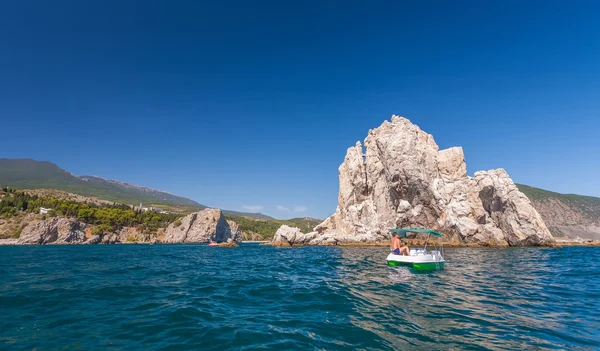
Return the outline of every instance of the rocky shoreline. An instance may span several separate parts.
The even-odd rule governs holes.
[[[41,219],[33,219],[25,224],[18,238],[0,239],[0,245],[38,245],[61,244],[133,244],[144,243],[148,244],[163,243],[206,243],[213,242],[230,244],[241,241],[241,234],[236,223],[232,221],[227,221],[220,209],[209,208],[192,213],[171,224],[166,228],[159,229],[155,236],[133,227],[123,227],[118,230],[98,232],[94,231],[95,226],[80,221],[74,218],[60,217]]]
[[[550,248],[573,247],[600,247],[600,241],[558,241],[546,246]],[[327,245],[317,245],[320,246],[356,247],[389,247],[391,243],[387,242],[355,243],[345,242]],[[459,247],[482,248],[509,248],[512,246],[504,245],[485,245],[473,243],[469,244],[448,242],[450,243],[444,243],[444,247]],[[113,245],[182,245],[207,244],[205,243],[175,243],[153,242],[117,242]],[[0,246],[36,246],[41,244],[24,244],[19,242],[18,239],[0,239]],[[271,246],[283,248],[296,248],[314,246],[310,245],[298,244],[294,245],[276,244],[266,241],[261,241],[259,245],[266,246]],[[221,242],[218,247],[238,247],[241,242]],[[49,243],[43,245],[94,245],[89,243]],[[422,246],[423,242],[414,242],[408,244],[415,246]],[[539,245],[532,245],[530,246],[520,246],[523,247],[539,247]]]
[[[324,244],[315,245],[313,241],[317,234],[315,233],[302,233],[299,228],[291,227],[283,225],[277,232],[274,238],[269,244],[276,247],[294,247],[317,246],[374,247],[390,247],[390,239],[377,241],[340,241]],[[573,239],[569,240],[562,239],[539,245],[518,245],[522,247],[532,246],[531,247],[543,246],[550,247],[577,246],[600,246],[600,241],[587,240],[581,239]],[[468,243],[453,241],[443,241],[444,247],[503,248],[515,247],[508,244],[486,243]],[[406,240],[409,246],[423,246],[426,244],[432,244],[434,240],[428,240],[425,238],[411,238]],[[360,238],[365,236],[357,236]]]
[[[563,242],[557,242],[547,245],[530,245],[518,246],[521,247],[539,247],[541,246],[551,248],[560,248],[565,246],[582,247],[589,247],[600,246],[600,241],[584,241],[586,242],[578,241],[567,241]],[[327,246],[350,247],[390,247],[390,241],[386,242],[357,243],[345,242],[328,245],[316,245],[319,246]],[[450,242],[448,243],[444,243],[444,247],[453,247],[460,248],[458,247],[481,248],[511,248],[515,246],[503,245],[486,245],[474,243],[458,243]],[[272,246],[284,248],[295,248],[315,246],[315,245],[296,244],[292,246],[283,244],[269,244]],[[424,242],[418,241],[420,242],[409,242],[408,246],[423,246]]]

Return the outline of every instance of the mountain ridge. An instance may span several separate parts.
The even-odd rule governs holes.
[[[78,176],[65,170],[52,162],[29,159],[12,159],[0,158],[0,185],[25,189],[57,189],[85,196],[91,196],[105,200],[135,205],[141,202],[153,205],[162,205],[176,208],[181,210],[206,208],[206,206],[190,199],[147,187],[139,186],[133,184],[95,176]]]
[[[102,200],[122,203],[130,205],[138,205],[142,203],[180,212],[192,212],[209,207],[188,198],[157,189],[95,175],[86,175],[78,176],[49,161],[40,161],[27,158],[12,159],[0,158],[0,186],[22,189],[41,189],[58,190],[83,196],[94,197]],[[234,216],[248,217],[263,220],[275,220],[275,218],[261,213],[242,212],[222,209],[224,214]]]
[[[85,175],[83,176],[75,176],[85,181],[94,181],[99,180],[104,181],[122,186],[128,188],[136,189],[146,191],[158,191],[166,194],[178,196],[169,192],[148,187],[144,186],[140,186],[130,183],[113,179],[103,177],[95,175]]]
[[[554,237],[560,237],[567,236],[572,238],[579,237],[585,239],[600,240],[600,198],[591,196],[572,194],[565,194],[559,193],[521,184],[516,184],[520,191],[524,193],[531,201],[535,209],[539,212]]]

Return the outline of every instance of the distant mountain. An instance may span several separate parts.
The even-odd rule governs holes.
[[[0,159],[0,186],[25,189],[57,189],[85,196],[96,197],[100,199],[134,205],[141,202],[147,205],[159,205],[177,208],[181,210],[190,210],[206,208],[207,207],[187,198],[178,196],[158,190],[94,176],[76,176],[50,162],[27,159]]]
[[[206,208],[207,206],[198,203],[190,199],[165,192],[116,180],[108,179],[96,176],[77,176],[65,170],[50,162],[27,159],[12,159],[0,158],[0,187],[8,187],[20,189],[53,189],[113,202],[135,205],[142,203],[146,206],[154,205],[161,208],[185,212],[189,212]],[[223,210],[226,215],[252,218],[260,220],[274,220],[274,218],[260,213],[252,213]]]
[[[93,188],[111,189],[112,191],[117,190],[124,194],[131,194],[132,199],[139,198],[146,198],[148,203],[186,206],[202,208],[206,208],[206,206],[200,204],[190,199],[174,195],[170,193],[128,183],[110,179],[106,179],[96,176],[80,176],[79,179],[90,184]],[[138,204],[137,200],[134,204]]]
[[[518,188],[531,200],[534,207],[540,214],[553,235],[557,237],[568,236],[573,238],[578,236],[582,238],[600,240],[600,198],[595,197],[570,194],[562,194],[541,189],[525,185],[517,184]]]

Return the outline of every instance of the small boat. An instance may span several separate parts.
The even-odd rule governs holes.
[[[431,271],[443,269],[445,261],[443,257],[443,251],[442,234],[432,230],[421,228],[395,228],[390,230],[391,233],[397,233],[399,237],[407,237],[407,233],[423,233],[428,234],[428,243],[431,236],[439,237],[439,240],[437,244],[433,240],[432,250],[428,250],[428,244],[423,248],[410,249],[410,255],[397,255],[391,252],[387,257],[387,262],[388,266],[407,266],[419,271]]]
[[[218,243],[214,242],[212,242],[207,245],[209,246],[218,246]]]

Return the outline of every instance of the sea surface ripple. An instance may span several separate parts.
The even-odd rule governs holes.
[[[285,249],[246,244],[234,250],[195,245],[105,245],[0,247],[0,350],[241,350],[262,349],[285,350],[298,349],[431,350],[600,349],[600,248],[589,247],[488,249],[484,248],[451,248],[444,250],[448,264],[442,272],[418,274],[405,267],[387,267],[384,261],[389,249],[369,247],[313,247]]]

